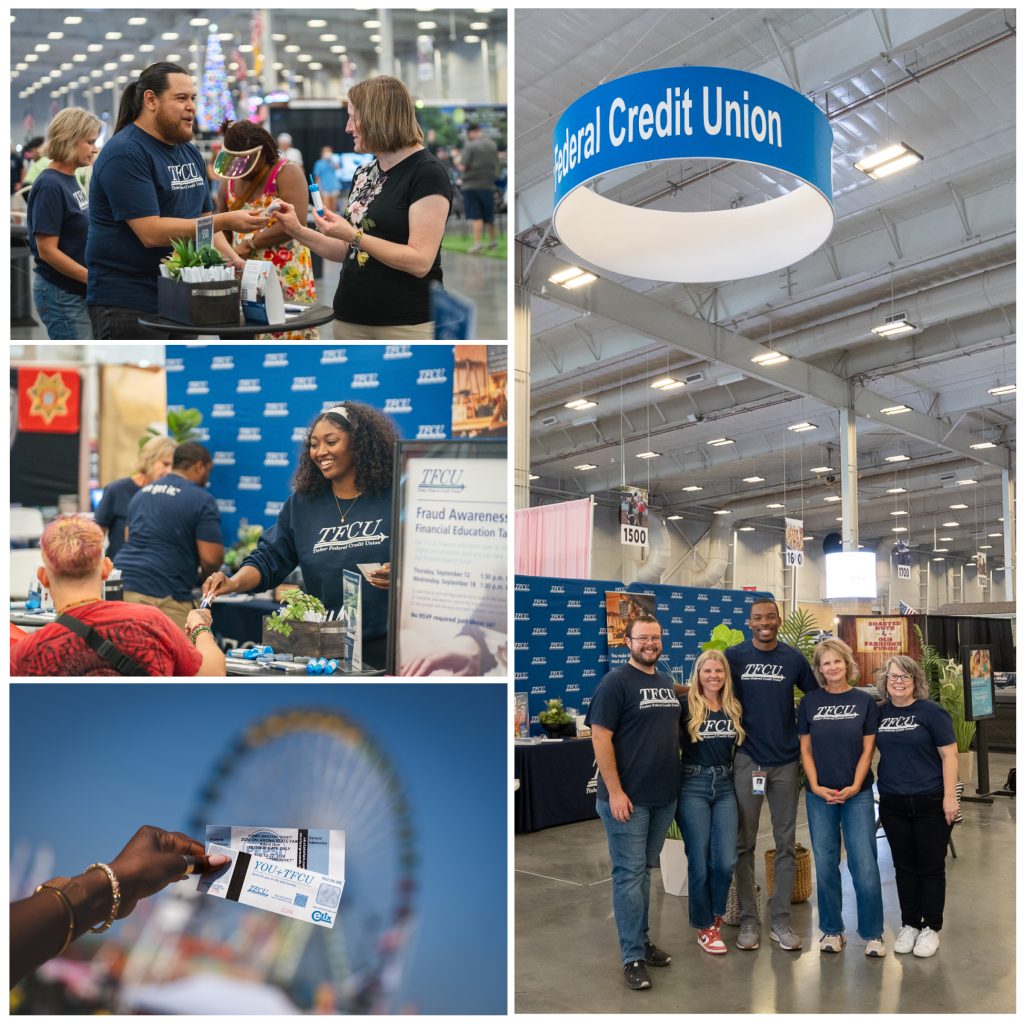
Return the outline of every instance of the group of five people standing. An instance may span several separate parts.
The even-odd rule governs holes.
[[[818,644],[810,664],[801,652],[777,639],[781,620],[776,602],[760,599],[750,607],[751,639],[722,651],[707,650],[697,659],[687,688],[659,670],[662,629],[656,617],[640,616],[627,631],[628,663],[609,672],[595,691],[588,716],[599,772],[597,810],[605,826],[612,866],[613,904],[626,983],[635,990],[651,986],[647,966],[664,967],[672,958],[650,940],[648,921],[650,877],[673,817],[678,821],[687,849],[689,917],[702,950],[714,955],[728,952],[720,928],[734,874],[740,921],[737,949],[757,950],[760,934],[754,877],[756,837],[763,802],[767,797],[775,848],[775,890],[770,903],[770,938],[785,951],[803,946],[790,921],[791,894],[796,872],[795,837],[801,763],[805,774],[807,817],[813,851],[822,953],[840,953],[845,944],[840,871],[841,842],[845,846],[857,904],[857,930],[868,957],[886,955],[871,767],[877,744],[880,818],[891,848],[902,918],[894,952],[930,956],[938,949],[945,894],[944,858],[957,806],[955,740],[949,713],[930,700],[922,669],[908,656],[890,657],[880,679],[881,709],[866,691],[854,687],[858,672],[849,647],[837,638]],[[794,686],[805,695],[795,712]]]

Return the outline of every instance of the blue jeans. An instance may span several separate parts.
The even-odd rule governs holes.
[[[689,921],[692,927],[702,929],[712,926],[716,917],[724,917],[729,889],[737,858],[738,811],[731,766],[706,767],[684,764],[681,769],[681,785],[675,817],[682,833],[686,849],[688,868]]]
[[[623,964],[644,959],[644,948],[648,938],[648,918],[651,868],[657,866],[668,828],[675,812],[676,801],[654,806],[635,806],[628,822],[619,822],[612,817],[609,803],[598,798],[597,809],[605,827],[612,867],[613,910],[618,932],[621,956]]]
[[[40,273],[35,273],[33,285],[33,297],[36,310],[47,330],[48,338],[52,340],[81,340],[93,338],[85,296],[72,293],[42,277]]]
[[[866,787],[854,797],[841,804],[830,804],[808,790],[806,794],[806,808],[815,867],[820,927],[824,934],[844,934],[840,869],[840,831],[847,856],[847,865],[852,878],[857,907],[857,932],[864,941],[881,937],[883,932],[883,912],[875,833],[875,813],[871,789]]]

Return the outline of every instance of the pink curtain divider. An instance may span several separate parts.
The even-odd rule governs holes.
[[[532,575],[582,579],[589,579],[593,519],[591,498],[578,500],[515,511],[515,574]]]

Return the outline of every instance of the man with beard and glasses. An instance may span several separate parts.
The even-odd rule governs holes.
[[[680,706],[670,676],[656,669],[662,651],[661,626],[654,616],[643,614],[631,623],[624,638],[631,654],[627,664],[610,671],[599,684],[592,699],[586,722],[592,729],[593,744],[599,771],[597,809],[605,827],[612,867],[613,906],[626,984],[631,990],[651,987],[647,966],[668,966],[672,958],[649,939],[650,868],[656,866],[678,799]]]
[[[169,254],[172,240],[196,237],[196,219],[211,213],[212,203],[204,161],[192,140],[196,111],[195,85],[187,71],[174,63],[160,63],[149,66],[123,92],[114,133],[96,160],[90,188],[89,229],[86,256],[88,275],[87,305],[96,339],[129,339],[166,337],[138,327],[139,316],[157,312],[159,262]],[[236,211],[217,214],[213,220],[215,244],[230,264],[244,266],[223,235],[224,229],[246,232],[265,226],[267,217],[261,212]]]
[[[748,623],[753,639],[725,649],[737,697],[743,709],[742,723],[746,736],[736,750],[733,769],[739,816],[736,874],[736,886],[741,922],[736,944],[740,950],[755,950],[760,944],[755,892],[755,849],[762,804],[767,797],[775,848],[775,888],[771,903],[771,939],[784,950],[800,950],[802,943],[790,925],[791,893],[796,870],[795,833],[798,801],[800,748],[797,731],[794,686],[807,694],[819,689],[807,658],[798,650],[777,640],[781,621],[778,605],[772,599],[758,599],[751,605]]]

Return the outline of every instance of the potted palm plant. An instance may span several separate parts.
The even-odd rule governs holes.
[[[972,779],[974,767],[974,753],[970,750],[976,730],[976,723],[966,719],[963,685],[963,672],[960,664],[954,657],[941,661],[939,677],[939,703],[951,714],[956,741],[958,756],[958,777],[965,784]]]

